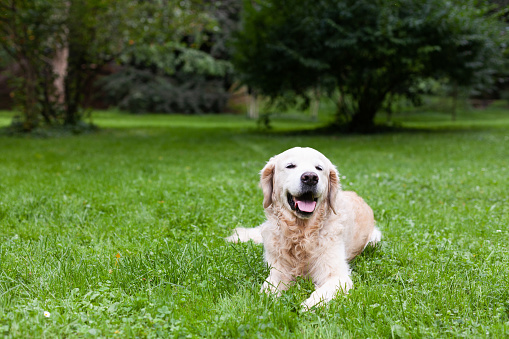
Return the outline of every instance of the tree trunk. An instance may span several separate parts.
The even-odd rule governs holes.
[[[376,109],[370,109],[368,110],[360,110],[354,114],[348,128],[350,132],[357,132],[364,133],[373,131],[375,126],[374,123],[374,118],[376,114]]]
[[[65,26],[60,34],[60,38],[62,45],[56,51],[51,63],[53,72],[55,77],[54,79],[55,95],[55,101],[59,104],[64,104],[66,100],[65,95],[65,81],[67,74],[68,70],[69,56],[69,30],[67,26]],[[69,16],[69,12],[71,4],[70,1],[65,1],[65,10],[64,14],[67,19]]]
[[[250,96],[249,104],[248,113],[249,118],[253,119],[257,119],[259,116],[259,106],[258,99],[256,93],[252,93]]]
[[[317,121],[318,120],[319,102],[319,98],[313,98],[310,109],[311,113],[311,117],[313,121]]]
[[[381,108],[385,95],[378,93],[371,94],[368,92],[363,95],[358,101],[358,108],[357,112],[355,112],[349,125],[350,132],[368,133],[373,131],[375,127],[374,121],[377,111]]]
[[[317,121],[318,120],[318,116],[320,101],[320,94],[318,88],[315,88],[314,93],[313,99],[312,100],[310,109],[311,117],[313,121]]]
[[[55,96],[54,100],[58,103],[61,104],[65,103],[65,79],[67,75],[68,64],[69,50],[67,44],[61,48],[57,50],[54,57],[52,61],[52,66],[53,72],[55,76],[54,82],[55,92]]]

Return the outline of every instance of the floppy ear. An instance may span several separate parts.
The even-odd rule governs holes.
[[[261,171],[260,174],[261,175],[260,182],[260,186],[262,189],[264,197],[263,202],[263,207],[265,208],[269,207],[272,203],[273,184],[273,180],[275,167],[275,161],[273,156]]]
[[[338,192],[340,189],[339,175],[337,170],[333,165],[329,173],[328,193],[327,198],[327,202],[330,208],[333,212],[335,214],[337,214],[336,209],[336,199]]]

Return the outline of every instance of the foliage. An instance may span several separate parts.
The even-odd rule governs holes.
[[[44,118],[49,122],[56,113],[52,108],[46,104],[50,101],[50,97],[55,95],[53,88],[53,82],[54,78],[48,61],[52,58],[51,52],[62,42],[59,35],[54,33],[62,30],[64,24],[63,13],[65,9],[64,1],[25,1],[5,1],[0,4],[0,30],[3,35],[0,43],[6,53],[10,55],[13,60],[18,60],[22,76],[13,78],[12,82],[15,89],[14,99],[17,104],[22,107],[23,119],[22,123],[25,130],[31,130],[39,123],[39,119]]]
[[[82,118],[83,108],[84,88],[93,77],[95,70],[110,59],[122,48],[122,39],[117,33],[122,30],[121,6],[125,2],[114,0],[93,0],[89,1],[73,0],[24,0],[18,1],[10,0],[1,3],[0,29],[6,34],[0,45],[16,60],[21,71],[19,75],[13,74],[12,83],[15,90],[14,97],[22,113],[18,123],[14,122],[14,126],[26,131],[31,131],[43,123],[50,125],[64,125],[77,126]]]
[[[352,130],[364,130],[372,128],[375,115],[391,94],[413,95],[417,84],[426,78],[447,79],[466,85],[488,84],[492,82],[491,76],[500,64],[501,50],[498,39],[499,33],[497,22],[484,15],[486,11],[471,6],[470,1],[460,5],[438,0],[417,1],[413,0],[385,1],[351,0],[328,0],[293,3],[284,0],[246,2],[242,30],[237,37],[235,65],[244,82],[273,99],[292,99],[296,96],[309,100],[316,88],[329,95],[339,91],[338,108],[338,118],[346,118]]]
[[[213,87],[214,90],[206,92],[203,96],[207,105],[197,104],[200,109],[212,109],[225,93],[221,92],[215,102],[209,103],[207,99],[215,93],[217,81],[203,86],[203,77],[224,76],[231,68],[227,62],[217,61],[209,55],[198,50],[208,38],[203,32],[214,29],[217,25],[203,9],[202,0],[181,1],[97,0],[86,1],[80,0],[24,0],[18,1],[10,0],[1,3],[0,29],[6,34],[0,44],[18,62],[22,73],[13,77],[12,83],[15,90],[15,99],[22,111],[18,124],[21,129],[31,131],[43,122],[50,125],[78,125],[84,114],[86,91],[91,85],[102,66],[117,59],[145,69],[156,69],[165,74],[175,72],[177,67],[181,69],[181,79],[191,72],[195,78],[194,88],[187,88],[188,75],[182,86],[190,93],[181,96],[181,100]],[[143,89],[134,89],[134,100],[140,108],[138,97],[145,94],[148,88],[156,88],[159,94],[175,84],[161,81],[163,74],[156,74],[155,80],[138,78],[152,83]],[[190,40],[189,44],[179,43],[184,37]],[[156,100],[151,107],[161,107]],[[155,93],[149,92],[145,99]],[[167,94],[158,98],[168,98]],[[56,84],[60,79],[62,86]],[[58,73],[58,66],[63,70]]]
[[[148,69],[141,69],[134,67],[127,67],[111,75],[102,81],[102,87],[105,96],[108,101],[116,104],[118,108],[135,113],[157,112],[162,113],[192,113],[223,112],[228,96],[221,77],[210,79],[205,75],[197,73],[176,72],[171,76],[164,74],[155,74]]]
[[[460,112],[459,119],[472,119],[470,128],[451,127],[451,132],[429,129],[435,121],[420,121],[427,130],[416,129],[409,133],[338,137],[282,134],[281,128],[297,124],[275,120],[275,133],[254,134],[246,128],[253,123],[236,116],[132,116],[108,112],[94,115],[94,121],[109,132],[47,140],[0,137],[0,191],[0,335],[7,337],[284,337],[352,337],[356,338],[419,337],[508,337],[509,255],[507,250],[509,214],[507,188],[509,184],[507,139],[509,122],[506,109],[492,112],[495,122],[484,120],[481,115]],[[223,239],[236,226],[252,227],[263,221],[262,197],[258,187],[258,172],[270,156],[295,145],[308,145],[323,151],[340,169],[343,188],[357,190],[373,208],[384,235],[382,247],[364,253],[352,263],[355,287],[348,296],[333,301],[328,308],[300,314],[299,305],[312,291],[311,281],[301,280],[278,300],[258,293],[268,272],[260,245],[225,243]]]
[[[119,33],[127,29],[124,20],[128,20],[129,11],[132,1],[109,0],[96,0],[90,1],[72,0],[67,2],[69,6],[66,19],[66,28],[68,32],[66,36],[69,53],[67,60],[68,66],[65,82],[65,97],[66,115],[64,123],[70,125],[75,125],[81,120],[84,106],[85,90],[89,83],[93,81],[96,72],[100,67],[113,59],[126,45],[126,39]]]
[[[162,113],[188,113],[223,112],[228,98],[228,85],[227,78],[231,73],[232,68],[228,61],[216,60],[210,54],[178,44],[170,43],[159,47],[145,46],[139,48],[131,55],[129,65],[101,80],[101,87],[107,100],[122,109],[137,113],[157,112]]]
[[[505,42],[504,58],[505,64],[497,71],[497,89],[501,98],[505,98],[509,103],[509,42]],[[509,0],[489,0],[487,1],[493,5],[490,8],[490,10],[493,14],[498,17],[501,22],[504,23],[505,29],[501,31],[501,34],[507,36],[509,35]],[[481,97],[484,93],[481,92]]]
[[[144,4],[145,12],[141,13],[151,23],[150,35],[143,34],[132,40],[132,45],[122,53],[118,59],[122,66],[122,70],[101,80],[103,90],[109,102],[123,109],[138,113],[154,112],[167,113],[187,113],[224,112],[233,78],[227,41],[238,20],[235,16],[240,10],[240,2],[235,0],[208,2],[196,2],[191,6],[179,7],[180,11],[175,11],[164,2],[148,2]]]

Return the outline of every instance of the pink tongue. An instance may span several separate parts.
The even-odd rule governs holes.
[[[299,209],[300,210],[304,212],[310,213],[314,211],[316,205],[316,201],[302,201],[296,200],[295,202]]]

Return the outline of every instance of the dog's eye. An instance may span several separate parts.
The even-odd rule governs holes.
[[[319,165],[315,167],[317,170],[322,171],[323,170],[322,166],[319,166]]]
[[[289,164],[285,166],[287,167],[285,168],[290,169],[294,168],[297,166],[294,164]]]

